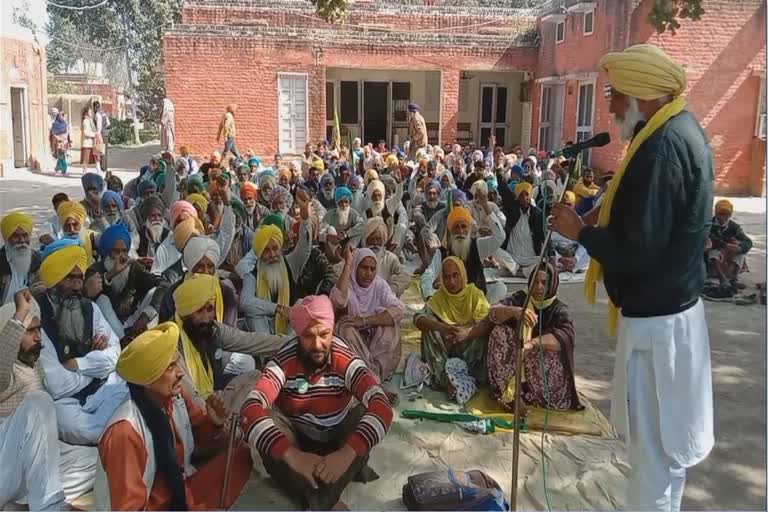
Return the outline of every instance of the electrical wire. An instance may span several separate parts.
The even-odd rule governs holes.
[[[96,4],[84,6],[69,6],[55,3],[49,0],[48,0],[47,5],[62,9],[68,10],[79,11],[84,11],[94,9],[102,6],[106,4],[109,0],[103,0]]]

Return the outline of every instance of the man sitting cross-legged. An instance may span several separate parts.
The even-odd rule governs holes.
[[[465,373],[481,381],[485,380],[485,353],[490,326],[483,322],[487,315],[490,307],[483,293],[473,284],[467,282],[467,275],[464,265],[460,259],[452,256],[443,260],[439,288],[427,302],[424,308],[414,316],[414,324],[421,332],[421,352],[430,368],[433,382],[438,388],[446,390],[451,399],[456,397],[463,403],[471,397],[456,396],[458,390],[449,378],[446,363],[451,359],[460,359],[466,366]]]
[[[404,304],[395,296],[388,283],[377,274],[377,256],[368,248],[357,249],[353,254],[348,246],[344,252],[345,266],[337,285],[331,292],[331,299],[340,315],[336,327],[338,333],[367,364],[373,373],[383,382],[388,380],[396,370],[401,356],[400,321],[405,310]],[[397,396],[396,392],[384,389],[392,403]]]
[[[375,479],[376,475],[366,464],[372,448],[384,438],[392,420],[392,409],[376,378],[363,361],[340,339],[333,335],[334,321],[333,305],[327,296],[311,296],[303,299],[290,309],[290,322],[298,336],[286,344],[267,365],[263,374],[242,409],[242,426],[248,442],[260,452],[266,469],[286,492],[301,499],[303,506],[313,510],[345,509],[339,500],[344,489],[354,479],[365,482]]]
[[[95,488],[97,510],[211,510],[218,507],[224,475],[227,453],[221,453],[204,463],[193,466],[192,455],[207,445],[224,443],[227,431],[224,427],[227,411],[220,394],[211,394],[202,407],[182,385],[184,374],[177,344],[180,333],[176,324],[167,322],[141,334],[124,349],[117,363],[117,373],[128,382],[130,395],[116,410],[99,442],[100,465]],[[242,445],[233,452],[230,481],[225,500],[225,507],[231,506],[248,480],[252,463],[249,449]]]
[[[96,443],[107,421],[119,403],[128,394],[125,384],[114,372],[120,349],[119,340],[96,304],[83,297],[83,280],[87,257],[78,240],[60,240],[46,247],[39,273],[46,290],[35,297],[41,309],[42,343],[40,362],[45,375],[45,387],[55,400],[61,440],[73,444],[92,445]]]

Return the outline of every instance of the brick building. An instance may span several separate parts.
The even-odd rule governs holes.
[[[0,176],[6,175],[16,167],[38,167],[51,159],[48,155],[48,133],[50,118],[48,114],[45,40],[40,41],[27,29],[20,26],[15,20],[13,14],[15,8],[23,8],[32,16],[45,16],[45,2],[41,0],[3,0],[0,4]]]
[[[565,141],[582,139],[606,129],[618,140],[604,95],[605,84],[595,68],[601,55],[641,42],[657,43],[688,69],[690,105],[708,131],[715,151],[718,192],[733,194],[765,194],[765,186],[765,29],[765,4],[759,0],[705,0],[706,15],[699,22],[687,22],[676,35],[657,35],[646,20],[652,0],[552,0],[534,11],[494,7],[463,7],[461,2],[407,2],[392,0],[350,3],[347,25],[331,25],[317,18],[307,0],[188,0],[183,9],[181,24],[167,31],[164,40],[167,94],[176,104],[178,140],[202,154],[213,149],[218,122],[228,102],[238,102],[238,144],[241,150],[251,146],[259,155],[302,152],[305,142],[328,138],[337,111],[344,132],[371,142],[402,143],[408,135],[405,110],[409,100],[419,104],[427,122],[431,142],[485,141],[492,132],[502,145],[558,149]],[[616,143],[585,156],[596,169],[614,169],[624,149]]]

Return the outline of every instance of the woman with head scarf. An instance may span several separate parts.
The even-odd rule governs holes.
[[[514,396],[515,362],[518,344],[515,338],[518,322],[523,321],[523,385],[521,396],[525,405],[547,408],[553,410],[582,409],[575,386],[574,373],[574,349],[575,333],[572,319],[566,305],[557,298],[559,281],[557,271],[549,264],[545,262],[529,277],[528,286],[533,282],[531,299],[527,310],[522,310],[528,290],[520,290],[491,309],[486,322],[493,327],[488,344],[487,364],[489,385],[492,394],[507,410],[514,410]]]
[[[466,270],[463,262],[457,257],[451,256],[444,259],[439,278],[439,288],[427,302],[423,309],[414,316],[414,324],[421,332],[421,352],[431,370],[434,383],[440,388],[447,391],[450,398],[457,397],[457,392],[466,385],[472,387],[466,380],[471,379],[484,380],[485,366],[483,361],[489,326],[483,323],[490,306],[483,292],[473,284],[468,283]],[[454,376],[449,378],[449,372]]]
[[[345,265],[338,283],[331,292],[331,298],[338,313],[336,327],[337,332],[366,363],[376,376],[383,382],[390,378],[399,364],[401,353],[400,321],[405,310],[404,304],[397,299],[390,286],[377,272],[378,263],[375,253],[367,248],[356,249],[353,254],[348,246],[344,254]],[[390,398],[397,393],[387,392]]]

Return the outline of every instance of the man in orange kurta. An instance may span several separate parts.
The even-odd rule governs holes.
[[[181,384],[183,373],[177,348],[179,330],[175,323],[166,322],[140,335],[123,350],[117,364],[117,373],[129,383],[130,398],[117,409],[99,442],[100,468],[105,474],[97,476],[96,493],[97,508],[115,510],[210,510],[219,508],[227,455],[223,452],[197,468],[191,464],[192,453],[197,449],[225,440],[224,420],[226,413],[221,395],[215,393],[208,398],[205,410],[196,405]],[[230,480],[224,506],[231,507],[249,478],[252,465],[251,455],[247,446],[241,444],[233,454]]]

